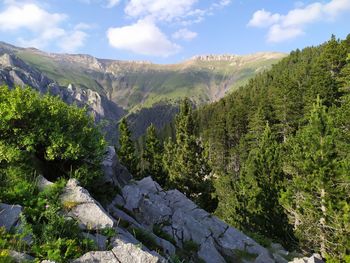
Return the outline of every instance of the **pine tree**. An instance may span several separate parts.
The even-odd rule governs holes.
[[[139,173],[138,166],[138,161],[137,157],[135,153],[135,147],[134,143],[131,138],[131,132],[129,129],[126,118],[124,118],[120,121],[119,126],[119,148],[117,149],[117,153],[120,161],[132,174],[133,176],[137,177]]]
[[[288,223],[288,219],[281,206],[278,201],[279,197],[279,193],[283,188],[284,175],[282,169],[281,156],[281,150],[268,124],[266,124],[264,132],[258,142],[257,147],[251,150],[242,170],[239,180],[234,187],[236,191],[231,194],[236,196],[232,202],[233,211],[232,217],[236,226],[247,231],[261,234],[290,246],[291,242],[292,230]]]
[[[176,142],[174,143],[169,140],[165,145],[164,161],[169,177],[170,186],[178,189],[197,203],[197,204],[206,209],[212,211],[216,206],[215,202],[211,195],[214,191],[211,175],[211,169],[209,165],[205,150],[200,139],[195,136],[195,127],[193,119],[191,102],[187,98],[181,103],[180,112],[176,118]]]
[[[342,258],[347,254],[349,255],[349,232],[350,226],[348,217],[349,213],[349,169],[349,163],[340,156],[337,147],[337,137],[338,131],[335,127],[332,119],[326,111],[326,107],[322,105],[319,97],[311,112],[308,124],[297,132],[296,136],[288,142],[289,150],[288,157],[285,162],[285,172],[289,175],[289,179],[286,185],[286,190],[282,195],[280,202],[288,213],[291,222],[294,226],[296,236],[299,238],[301,248],[308,250],[312,249],[320,252],[323,257]]]
[[[166,182],[166,174],[163,167],[162,159],[163,149],[161,144],[157,136],[155,126],[152,124],[147,128],[145,142],[145,146],[144,150],[142,154],[142,158],[144,165],[142,172],[144,176],[152,176],[154,180],[156,180],[160,185],[164,186]]]

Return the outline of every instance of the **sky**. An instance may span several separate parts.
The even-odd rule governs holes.
[[[179,62],[196,55],[215,54],[246,54],[264,51],[289,52],[295,49],[318,44],[328,40],[333,33],[339,38],[345,38],[350,32],[350,0],[307,0],[301,1],[277,0],[134,0],[0,0],[0,41],[23,47],[34,47],[48,52],[89,54],[101,58],[128,60],[144,60],[162,64]]]

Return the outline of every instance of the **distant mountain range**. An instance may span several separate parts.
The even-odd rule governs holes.
[[[162,65],[144,61],[127,61],[100,59],[87,55],[80,55],[47,53],[33,48],[20,48],[0,41],[0,82],[11,86],[16,85],[28,85],[41,91],[47,90],[49,86],[53,89],[55,94],[60,93],[62,98],[72,97],[69,101],[77,100],[90,105],[100,118],[117,119],[129,112],[135,112],[144,108],[149,108],[161,102],[172,105],[185,97],[189,97],[198,105],[218,100],[231,91],[244,84],[256,74],[270,68],[275,63],[287,55],[286,54],[273,52],[263,52],[244,56],[234,55],[213,55],[197,56],[178,64]],[[157,118],[157,116],[148,116],[149,122]],[[133,114],[133,122],[137,123],[137,115]],[[162,122],[158,118],[157,123],[161,126]],[[137,134],[142,134],[144,127]],[[166,120],[170,120],[168,114]]]

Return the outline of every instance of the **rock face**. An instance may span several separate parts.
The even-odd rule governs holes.
[[[62,202],[64,207],[70,211],[66,214],[79,221],[80,227],[84,229],[95,230],[107,228],[112,228],[115,223],[113,219],[103,208],[96,200],[92,198],[87,190],[79,186],[79,183],[74,179],[70,179],[67,184],[61,197]]]
[[[142,225],[146,229],[152,229],[156,226],[163,232],[173,240],[178,248],[182,248],[188,242],[192,242],[198,245],[198,256],[207,262],[225,262],[225,258],[230,258],[233,262],[240,259],[241,252],[248,254],[253,258],[257,258],[255,262],[261,262],[262,258],[268,262],[274,262],[268,251],[253,240],[239,231],[229,226],[214,216],[201,209],[177,190],[165,191],[155,182],[149,176],[138,182],[128,184],[122,189],[122,193],[112,205],[122,207],[131,215],[138,225]],[[128,223],[132,223],[131,219]]]

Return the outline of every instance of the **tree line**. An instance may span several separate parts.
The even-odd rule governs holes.
[[[164,187],[176,187],[202,207],[211,211],[225,221],[245,232],[265,237],[281,243],[289,248],[296,248],[306,252],[318,252],[330,262],[350,262],[350,131],[350,35],[344,40],[339,40],[332,36],[330,40],[318,46],[294,51],[270,70],[256,76],[248,84],[217,102],[194,111],[188,99],[183,102],[175,122],[176,136],[164,142],[159,141],[154,126],[148,128],[142,154],[136,155],[130,136],[125,119],[120,124],[121,133],[119,153],[120,158],[130,155],[133,161],[123,162],[129,169],[137,168],[136,162],[140,164],[135,172],[141,178],[150,174]],[[130,150],[127,154],[122,150],[126,141]]]

